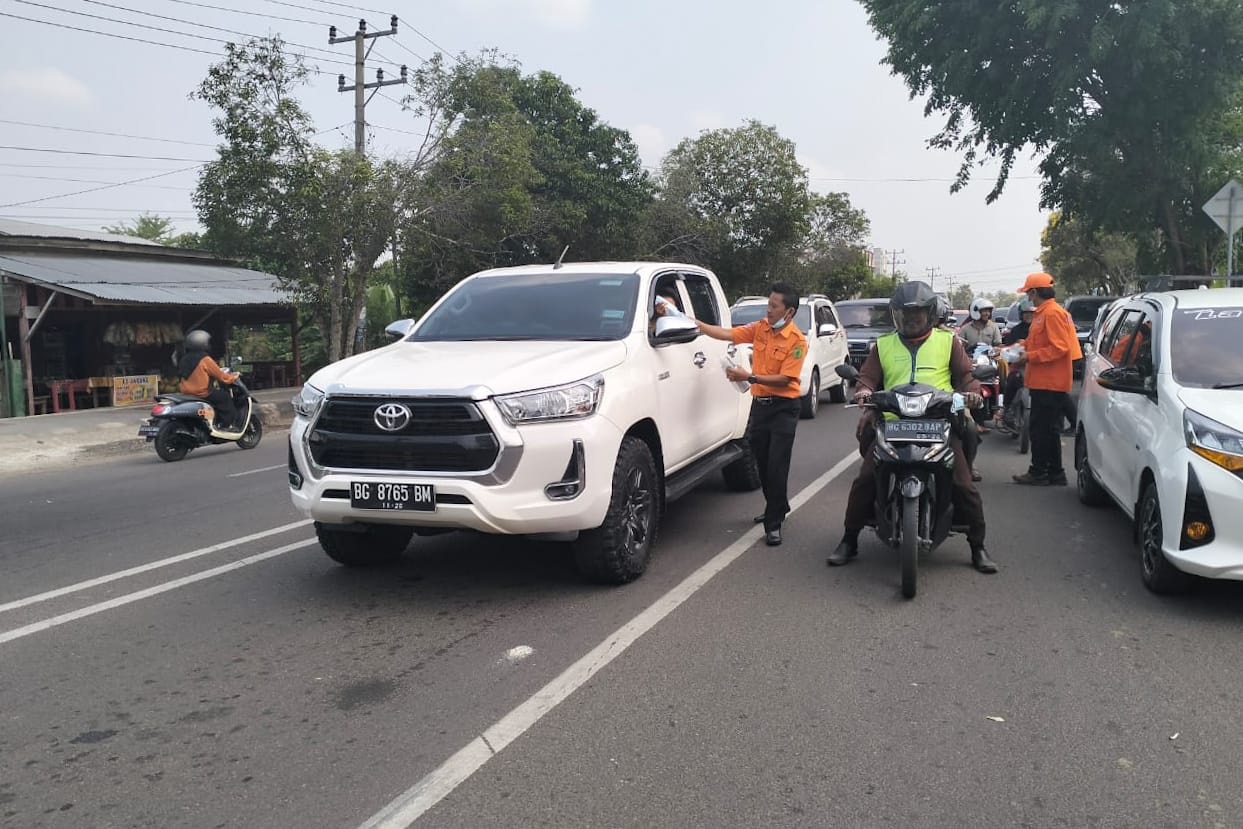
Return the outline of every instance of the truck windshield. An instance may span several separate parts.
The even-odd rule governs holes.
[[[415,341],[530,340],[620,340],[632,331],[640,278],[635,274],[577,274],[557,272],[542,274],[518,274],[483,277],[461,283],[424,319],[406,340]]]

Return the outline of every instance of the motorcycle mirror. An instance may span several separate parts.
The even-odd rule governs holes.
[[[849,381],[853,381],[857,379],[859,375],[858,369],[855,366],[847,364],[840,364],[834,368],[836,374],[840,377]]]

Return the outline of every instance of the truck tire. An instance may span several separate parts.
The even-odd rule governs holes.
[[[659,521],[659,481],[651,450],[645,442],[636,437],[628,436],[622,440],[612,478],[612,494],[604,522],[600,527],[581,533],[573,548],[578,571],[588,580],[608,584],[624,584],[636,579],[646,570],[657,534]]]
[[[737,441],[743,453],[738,459],[723,467],[722,472],[727,488],[733,491],[746,492],[753,491],[761,487],[761,481],[757,463],[748,440],[744,438]]]
[[[413,534],[413,528],[389,525],[371,525],[363,532],[338,529],[316,522],[315,527],[319,543],[326,554],[335,561],[348,567],[369,567],[391,562],[398,558],[408,545]]]

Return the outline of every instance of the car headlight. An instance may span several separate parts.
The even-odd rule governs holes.
[[[561,386],[495,397],[494,399],[505,418],[512,425],[526,423],[585,418],[595,413],[602,398],[604,386],[603,375],[595,375],[583,380]]]
[[[1243,476],[1243,433],[1187,408],[1184,412],[1184,431],[1188,448],[1205,459],[1234,473]]]
[[[293,397],[291,403],[296,413],[301,416],[309,418],[314,416],[325,396],[324,392],[308,384],[304,384],[299,394]]]

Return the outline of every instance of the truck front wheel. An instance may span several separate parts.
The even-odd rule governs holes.
[[[657,533],[659,517],[659,482],[652,454],[646,442],[628,435],[622,440],[612,479],[612,495],[604,523],[598,528],[581,533],[575,545],[575,560],[581,575],[593,581],[610,584],[623,584],[638,578],[646,569]]]
[[[316,522],[315,527],[319,543],[326,554],[336,562],[349,567],[368,567],[390,562],[398,558],[408,545],[413,534],[413,528],[390,525],[368,525],[365,530],[343,529]]]

